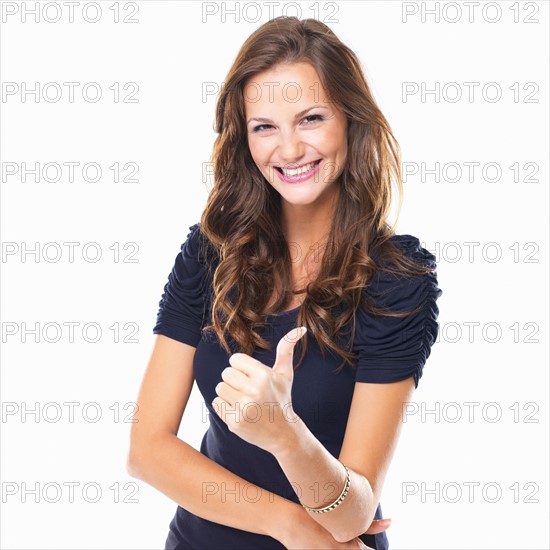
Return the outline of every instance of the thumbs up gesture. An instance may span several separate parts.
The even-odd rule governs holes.
[[[215,390],[218,396],[211,402],[215,412],[227,425],[229,430],[248,442],[273,453],[283,448],[289,433],[298,418],[292,407],[291,392],[294,375],[293,364],[293,353],[296,343],[308,330],[304,327],[298,327],[286,334],[278,343],[276,350],[276,359],[272,369],[247,354],[235,353],[229,357],[230,367],[225,368],[221,373],[223,381],[217,384]]]

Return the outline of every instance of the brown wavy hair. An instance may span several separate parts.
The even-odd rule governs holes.
[[[402,186],[400,150],[389,125],[375,101],[356,55],[340,41],[330,28],[318,20],[281,16],[268,21],[249,36],[238,53],[217,98],[215,128],[217,134],[211,158],[215,180],[200,220],[201,231],[215,248],[219,261],[213,277],[212,324],[205,326],[204,331],[214,331],[226,352],[232,352],[225,338],[227,332],[245,354],[252,354],[254,346],[271,350],[271,344],[260,336],[259,331],[265,324],[267,314],[283,310],[293,293],[290,252],[281,228],[280,196],[266,180],[253,160],[248,147],[243,90],[248,79],[281,63],[307,62],[315,68],[328,95],[347,117],[347,163],[335,183],[341,187],[326,247],[316,279],[306,285],[305,298],[298,311],[297,326],[306,326],[309,330],[296,345],[301,347],[300,364],[306,351],[309,333],[315,338],[324,357],[328,347],[343,358],[342,368],[346,362],[353,366],[356,358],[352,352],[353,337],[347,350],[339,342],[348,323],[352,319],[351,335],[355,334],[355,310],[360,306],[374,315],[404,316],[418,311],[393,312],[375,305],[364,290],[377,270],[387,270],[405,276],[433,272],[429,266],[417,263],[406,257],[390,240],[395,228],[386,223],[392,199],[392,180],[396,181],[399,195],[398,218],[402,203]],[[267,311],[276,272],[281,277],[282,291],[275,304]],[[341,309],[340,315],[334,315],[333,307]]]

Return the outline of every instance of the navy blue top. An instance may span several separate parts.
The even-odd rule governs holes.
[[[342,446],[355,382],[384,383],[400,381],[412,376],[417,385],[439,329],[437,319],[439,312],[436,301],[443,292],[438,288],[436,273],[408,278],[377,272],[367,290],[377,295],[377,303],[398,310],[412,309],[421,303],[421,312],[407,317],[375,317],[358,308],[356,315],[356,330],[353,349],[358,355],[357,370],[346,364],[339,374],[333,373],[343,360],[329,349],[325,360],[314,338],[306,332],[307,350],[301,365],[295,372],[291,396],[293,408],[317,439],[337,459]],[[189,228],[189,233],[178,254],[160,300],[157,321],[152,333],[161,334],[196,348],[193,365],[195,379],[209,413],[209,426],[201,442],[200,452],[247,481],[297,503],[299,499],[274,456],[260,447],[250,444],[231,432],[212,408],[216,385],[222,380],[221,373],[229,364],[229,356],[211,333],[201,333],[201,327],[211,322],[212,278],[218,260],[197,223]],[[192,550],[284,550],[284,546],[274,538],[234,528],[206,520],[178,506],[170,527],[165,549]],[[252,356],[269,367],[274,364],[277,341],[296,326],[298,308],[268,316],[262,336],[272,343],[272,351],[256,348]],[[421,246],[417,238],[410,235],[393,235],[392,241],[411,258],[435,267],[435,257]],[[388,549],[388,541],[385,533],[374,535],[361,535],[363,542],[376,550]],[[379,505],[374,519],[382,519],[382,511]],[[299,354],[295,352],[293,361],[296,366]],[[211,273],[207,268],[207,261],[212,267]]]

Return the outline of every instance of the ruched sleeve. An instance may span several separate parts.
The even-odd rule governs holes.
[[[443,292],[438,286],[436,273],[407,277],[379,271],[365,290],[379,307],[387,307],[396,312],[406,311],[420,306],[419,312],[403,317],[385,317],[366,313],[360,306],[356,313],[356,329],[353,350],[358,356],[355,382],[386,383],[401,381],[412,376],[417,387],[423,372],[423,368],[431,352],[431,348],[437,337],[439,326],[437,321],[439,310],[436,301]],[[436,267],[435,256],[420,246],[419,239],[410,235],[394,235],[392,239],[395,245],[407,255],[416,261],[434,268]]]
[[[162,334],[183,343],[196,347],[200,341],[203,322],[206,309],[205,306],[208,287],[206,258],[200,232],[199,223],[189,227],[189,233],[178,254],[165,286],[159,305],[156,324],[153,329],[153,334]]]

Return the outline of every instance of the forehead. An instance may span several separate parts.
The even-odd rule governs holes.
[[[290,64],[280,64],[270,69],[257,74],[247,80],[243,89],[245,110],[248,114],[267,109],[271,106],[293,110],[298,110],[305,105],[309,106],[320,105],[327,105],[326,100],[327,95],[315,68],[309,63],[302,62]]]

